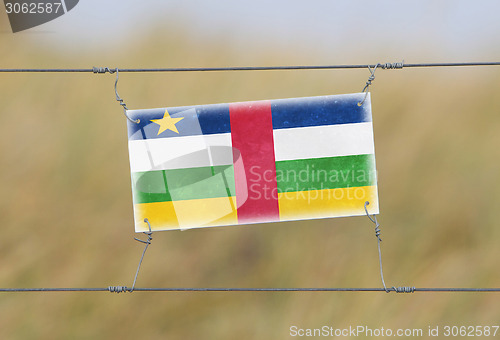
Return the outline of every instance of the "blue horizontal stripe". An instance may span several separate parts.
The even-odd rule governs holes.
[[[226,133],[230,132],[229,104],[213,104],[200,106],[166,108],[128,111],[129,117],[134,120],[141,119],[139,124],[128,122],[128,128],[129,140],[164,138],[195,135],[215,134]],[[162,119],[167,109],[171,118],[184,118],[175,124],[179,133],[169,130],[167,130],[158,135],[159,129],[159,124],[151,122],[151,120]]]
[[[213,104],[196,106],[153,109],[127,111],[131,119],[141,119],[139,124],[128,122],[129,140],[178,137],[183,136],[227,133],[231,132],[229,109],[229,104]],[[353,94],[272,100],[271,105],[273,129],[356,123],[371,121],[370,101],[366,100],[362,106],[357,105],[362,101],[365,95],[364,93]],[[158,135],[160,125],[150,121],[164,118],[165,110],[169,112],[170,118],[184,118],[175,124],[179,133],[167,130]]]
[[[301,127],[369,122],[372,120],[369,100],[365,101],[361,107],[357,104],[362,101],[365,95],[363,92],[358,94],[336,95],[328,96],[301,98],[275,100],[271,101],[273,129],[279,129]]]

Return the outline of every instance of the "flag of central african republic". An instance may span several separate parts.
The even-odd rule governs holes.
[[[148,219],[153,230],[165,230],[349,216],[364,215],[364,202],[370,201],[370,213],[378,213],[378,200],[370,96],[363,101],[365,94],[354,94],[193,106],[127,111],[128,115],[139,123],[128,122],[129,150],[136,232],[147,231],[149,226],[143,220]]]

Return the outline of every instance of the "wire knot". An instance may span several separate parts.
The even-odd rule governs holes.
[[[367,200],[364,205],[364,207],[366,214],[371,221],[371,222],[375,224],[375,235],[380,243],[382,240],[380,236],[381,232],[380,225],[375,215],[373,215],[373,217],[369,215],[367,208],[367,206],[370,204]]]
[[[370,71],[371,73],[368,79],[365,84],[365,86],[362,91],[363,92],[365,92],[368,88],[368,87],[372,85],[372,81],[375,80],[375,71],[378,66],[377,64],[373,70],[371,68]]]
[[[404,60],[401,62],[389,63],[379,64],[379,68],[380,67],[383,69],[402,69],[404,66]]]
[[[129,287],[123,286],[109,286],[108,289],[109,292],[114,293],[119,293],[117,294],[124,292],[133,292],[127,288]]]
[[[99,74],[109,73],[112,74],[118,71],[116,70],[118,69],[111,69],[107,67],[93,67],[92,71],[93,71],[94,74],[100,73]]]
[[[148,224],[149,231],[148,232],[144,232],[142,233],[148,236],[147,240],[142,240],[137,238],[133,238],[137,241],[148,245],[151,244],[152,239],[152,232],[150,223],[148,219],[144,219],[144,222]]]
[[[406,287],[402,286],[404,287],[392,287],[392,289],[394,292],[399,293],[414,293],[415,289],[415,287]],[[391,290],[386,290],[386,291],[388,294]]]
[[[368,65],[368,68],[370,72],[370,75],[362,91],[362,93],[365,93],[365,95],[362,101],[358,102],[358,106],[362,106],[366,100],[368,95],[368,90],[369,88],[372,84],[372,82],[375,78],[375,73],[376,69],[382,64],[376,64],[373,69]]]
[[[367,81],[364,89],[363,92],[370,86],[371,86],[372,82],[375,78],[375,75],[373,74],[371,74],[368,79]]]

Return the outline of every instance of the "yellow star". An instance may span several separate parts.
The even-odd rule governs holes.
[[[152,120],[150,121],[161,126],[159,128],[158,135],[159,135],[165,131],[170,130],[178,134],[179,133],[177,129],[175,124],[177,123],[185,117],[175,118],[171,118],[167,110],[166,110],[163,119],[158,119]]]

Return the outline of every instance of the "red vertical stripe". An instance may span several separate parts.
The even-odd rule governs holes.
[[[273,221],[279,220],[279,212],[277,192],[276,173],[274,150],[272,118],[270,101],[234,103],[229,105],[232,142],[232,146],[240,153],[240,159],[239,166],[235,163],[236,200],[238,208],[238,223],[249,223]]]

